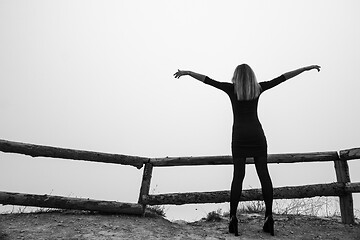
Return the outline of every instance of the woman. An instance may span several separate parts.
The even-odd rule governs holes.
[[[242,185],[245,174],[245,167],[246,157],[253,157],[257,173],[261,183],[262,191],[266,209],[265,216],[265,222],[263,228],[264,231],[274,235],[274,221],[272,215],[273,188],[267,165],[267,143],[266,138],[257,114],[258,101],[261,94],[265,91],[277,85],[306,71],[314,69],[320,71],[320,66],[314,65],[288,72],[270,81],[257,83],[255,74],[248,64],[243,64],[236,67],[232,80],[232,83],[218,82],[204,75],[195,72],[178,70],[174,75],[177,78],[187,75],[223,91],[228,95],[231,101],[233,113],[232,145],[231,147],[234,167],[232,185],[231,183],[230,204],[230,215],[229,232],[238,236],[238,221],[236,215],[238,205],[242,190]]]

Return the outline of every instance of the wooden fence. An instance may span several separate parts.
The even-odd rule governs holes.
[[[231,156],[223,156],[160,158],[147,158],[135,156],[94,152],[60,148],[0,140],[0,151],[8,153],[15,153],[29,155],[33,157],[47,157],[108,163],[128,165],[133,166],[139,169],[145,164],[143,174],[138,203],[127,203],[111,201],[102,201],[87,199],[73,198],[45,195],[38,195],[4,192],[0,192],[0,204],[7,205],[17,205],[56,208],[86,210],[115,213],[138,214],[143,214],[147,205],[161,205],[172,204],[177,205],[195,203],[215,203],[228,202],[230,198],[230,191],[199,192],[179,193],[157,194],[149,194],[152,175],[154,167],[194,166],[199,165],[227,165],[232,164],[232,160]],[[360,148],[354,148],[352,149],[342,150],[338,153],[337,151],[309,153],[279,154],[270,154],[268,158],[268,163],[292,163],[323,162],[330,161],[334,162],[335,171],[337,182],[325,184],[319,184],[289,187],[284,187],[274,188],[274,199],[281,199],[308,198],[318,196],[338,196],[340,200],[340,209],[343,223],[354,223],[354,214],[352,193],[356,192],[360,192],[360,182],[351,184],[347,160],[360,159]],[[262,200],[261,189],[251,189],[242,191],[242,201]],[[248,158],[246,164],[253,164],[254,162],[252,158]]]

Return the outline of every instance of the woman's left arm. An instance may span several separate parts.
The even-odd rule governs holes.
[[[283,74],[286,80],[287,80],[296,76],[304,72],[304,71],[308,71],[314,69],[315,69],[319,72],[321,67],[317,65],[312,65],[310,66],[309,66],[297,69]]]
[[[178,70],[174,75],[175,78],[181,78],[179,77],[187,75],[192,77],[202,82],[204,82],[206,77],[206,76],[201,74],[190,71],[186,71]]]

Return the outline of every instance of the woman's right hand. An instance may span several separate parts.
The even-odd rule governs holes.
[[[309,70],[315,69],[319,72],[321,67],[317,65],[312,65],[310,66],[309,66],[304,69]]]
[[[180,77],[185,75],[189,75],[189,71],[183,71],[178,69],[178,70],[174,75],[175,78],[180,78]]]

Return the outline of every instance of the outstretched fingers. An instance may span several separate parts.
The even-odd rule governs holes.
[[[181,78],[179,77],[183,76],[187,74],[187,71],[183,71],[178,69],[179,70],[175,73],[174,74],[175,79],[176,78]]]
[[[319,72],[321,67],[317,65],[314,65],[314,68]]]
[[[309,65],[309,70],[315,69],[319,72],[321,67],[318,65],[311,65],[310,67]]]
[[[174,77],[176,78],[180,78],[181,75],[182,77],[181,72],[178,68],[178,70],[175,74],[174,72]]]

